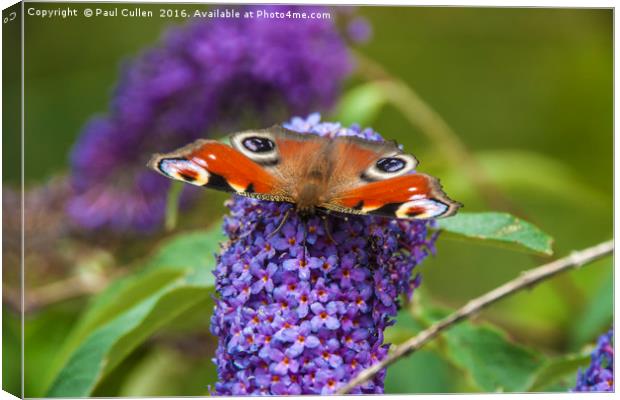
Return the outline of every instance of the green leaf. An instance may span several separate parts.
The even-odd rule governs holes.
[[[139,341],[147,337],[159,327],[192,304],[196,298],[200,300],[210,294],[204,287],[180,287],[175,289],[166,288],[103,326],[90,335],[73,354],[54,382],[48,394],[51,397],[87,397],[92,391],[100,380],[117,365],[119,361],[131,351]]]
[[[531,350],[510,342],[502,332],[488,326],[478,326],[468,323],[464,323],[454,327],[444,334],[447,356],[456,365],[466,371],[477,386],[485,392],[513,392],[526,390],[532,379],[532,375],[540,366],[544,360],[542,356]]]
[[[355,87],[344,94],[341,99],[336,111],[336,120],[340,121],[343,125],[348,125],[356,123],[362,126],[370,125],[380,110],[386,103],[387,99],[383,91],[373,83],[366,83]]]
[[[211,269],[214,264],[213,255],[218,249],[223,237],[218,224],[214,224],[215,228],[208,231],[191,232],[175,236],[166,242],[133,274],[120,279],[112,283],[106,290],[95,297],[84,315],[70,334],[52,364],[47,375],[41,378],[44,382],[43,387],[48,387],[61,368],[67,361],[69,357],[84,340],[90,334],[97,328],[147,298],[154,293],[170,284],[181,276],[191,271],[190,276],[196,282],[209,282],[212,278]]]
[[[70,341],[81,341],[96,328],[111,320],[123,312],[147,298],[158,290],[166,286],[183,275],[183,270],[162,269],[162,270],[147,271],[149,273],[139,274],[123,279],[100,295],[98,301],[90,308],[71,334]]]
[[[67,361],[49,390],[48,396],[88,396],[103,377],[114,369],[132,350],[156,331],[194,305],[205,300],[213,292],[214,278],[211,271],[215,263],[213,254],[222,238],[218,227],[215,231],[190,233],[177,236],[160,248],[153,257],[144,263],[140,271],[133,276],[127,277],[101,294],[91,310],[85,314],[85,321],[76,328],[77,332],[69,340]]]
[[[488,392],[503,391],[511,392],[518,391],[524,391],[533,380],[534,374],[546,361],[541,353],[512,342],[507,338],[504,332],[488,324],[478,325],[467,320],[454,325],[441,333],[438,339],[432,341],[433,349],[439,352],[445,360],[462,371],[468,379],[471,387],[467,390],[476,390]],[[424,290],[417,294],[417,302],[414,310],[414,319],[426,328],[449,315],[450,310],[433,305]],[[423,349],[429,350],[428,346]]]
[[[461,238],[472,239],[491,242],[512,248],[547,255],[552,255],[552,238],[532,224],[506,213],[493,212],[473,213],[461,212],[454,216],[437,221],[438,228],[456,235]]]
[[[458,385],[459,390],[492,392],[499,391],[513,392],[518,391],[524,391],[534,379],[534,375],[546,361],[542,354],[510,341],[502,331],[488,324],[480,325],[474,324],[469,321],[463,321],[444,331],[438,338],[422,349],[428,351],[432,349],[434,353],[440,354],[444,360],[461,371],[458,375],[467,378]],[[436,322],[446,317],[451,311],[433,305],[424,293],[418,295],[418,301],[414,310],[414,321],[422,327],[427,328]]]
[[[190,269],[192,273],[191,279],[200,282],[213,282],[214,278],[210,269],[214,264],[214,253],[218,252],[220,248],[220,244],[225,238],[221,230],[221,224],[215,223],[212,228],[207,231],[201,231],[186,233],[176,236],[159,248],[155,255],[146,261],[145,269],[172,268]]]
[[[196,282],[206,282],[213,278],[209,270],[213,263],[213,253],[217,251],[223,238],[219,228],[219,224],[215,224],[216,228],[206,232],[194,232],[181,234],[172,238],[157,250],[151,258],[145,261],[140,269],[135,273],[119,280],[110,285],[105,291],[98,295],[80,323],[79,331],[83,331],[82,334],[91,332],[93,328],[100,325],[176,279],[189,269],[192,273],[192,279]]]
[[[424,349],[400,360],[388,368],[385,383],[385,393],[390,394],[402,393],[403,394],[420,393],[457,392],[460,372],[434,351],[430,351],[433,347],[431,342]],[[418,334],[424,327],[420,322],[413,318],[410,312],[406,309],[402,309],[397,313],[396,323],[386,329],[384,339],[386,343],[390,343],[392,348]]]
[[[385,383],[385,394],[391,394],[435,393],[457,392],[460,372],[435,352],[422,350],[398,361],[387,369]]]
[[[534,376],[527,390],[536,392],[553,390],[551,388],[557,388],[562,391],[566,391],[575,384],[578,369],[581,367],[587,367],[590,361],[590,354],[585,353],[567,355],[548,360],[537,372]]]
[[[384,335],[385,342],[394,345],[402,343],[418,333],[424,328],[418,321],[414,320],[410,313],[405,309],[401,309],[396,316],[396,323],[386,328]]]

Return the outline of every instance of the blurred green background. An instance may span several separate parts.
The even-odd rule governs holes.
[[[555,238],[554,250],[559,257],[612,237],[613,87],[612,10],[554,9],[383,7],[358,7],[357,12],[367,18],[373,29],[371,41],[355,49],[407,84],[449,124],[512,206],[505,209],[533,223]],[[68,154],[81,128],[93,114],[105,112],[118,75],[120,63],[156,43],[165,28],[183,20],[106,18],[43,19],[25,16],[25,175],[28,186],[40,183],[68,169]],[[612,317],[612,262],[609,258],[561,276],[503,301],[477,317],[477,321],[489,321],[505,330],[512,340],[551,356],[579,351],[609,327]],[[454,308],[547,259],[489,246],[439,239],[437,256],[422,263],[423,293],[435,304]],[[202,340],[208,349],[197,356],[167,336],[176,337],[174,331],[145,342],[96,388],[95,395],[186,395],[203,393],[214,377],[208,334]],[[419,170],[439,176],[449,196],[465,204],[465,211],[503,210],[486,204],[458,165],[445,161],[440,147],[407,121],[398,109],[388,104],[364,121],[381,133],[400,142],[421,161]],[[43,374],[84,306],[84,298],[58,304],[26,316],[26,396],[39,396],[44,388]],[[466,375],[428,350],[396,363],[387,373],[386,393],[477,391]],[[5,169],[4,184],[18,183],[19,171]],[[364,81],[356,75],[346,85],[344,94]],[[201,325],[208,325],[208,311],[203,309]],[[159,6],[142,4],[140,8],[157,10]],[[14,140],[16,146],[20,137],[13,135],[4,140]],[[323,117],[339,119],[337,113]],[[4,153],[9,160],[17,154]]]

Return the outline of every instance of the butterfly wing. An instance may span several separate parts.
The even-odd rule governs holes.
[[[231,146],[212,140],[200,140],[171,153],[154,155],[148,164],[149,167],[170,178],[196,185],[239,194],[266,200],[296,202],[291,194],[294,186],[299,180],[300,171],[296,166],[298,160],[303,160],[303,154],[318,153],[323,141],[316,141],[317,135],[304,135],[287,130],[278,125],[267,129],[252,130],[234,133],[229,136]]]
[[[437,179],[429,175],[413,172],[418,163],[414,156],[405,153],[393,142],[374,142],[357,139],[335,137],[334,140],[335,156],[338,161],[337,170],[344,171],[344,181],[332,184],[333,191],[322,207],[341,212],[360,214],[369,214],[408,219],[429,219],[453,215],[461,205],[451,200],[443,191]]]
[[[437,179],[423,173],[414,173],[393,178],[367,183],[341,193],[323,207],[342,212],[377,215],[389,217],[412,219],[425,219],[447,217],[455,214],[461,204],[453,201],[444,193]]]
[[[278,178],[262,165],[249,158],[245,155],[229,146],[213,140],[200,140],[171,153],[154,155],[149,162],[148,166],[167,177],[195,185],[267,200],[278,201],[290,201],[292,200],[279,190],[281,184]]]

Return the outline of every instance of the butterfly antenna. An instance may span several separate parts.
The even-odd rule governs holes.
[[[267,238],[270,238],[277,234],[282,228],[287,220],[289,216],[291,209],[290,207],[285,213],[275,230],[268,235]]]

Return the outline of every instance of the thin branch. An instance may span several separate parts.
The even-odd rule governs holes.
[[[102,290],[113,280],[125,274],[126,270],[119,268],[108,276],[96,274],[86,276],[80,275],[73,276],[35,288],[27,288],[24,298],[23,309],[23,313],[28,313],[52,304],[75,298],[98,293]],[[3,284],[3,302],[17,311],[21,312],[22,306],[20,289],[13,288]]]
[[[417,126],[435,145],[447,160],[463,170],[491,206],[498,207],[514,213],[519,213],[515,205],[494,186],[486,172],[478,162],[470,153],[465,145],[444,119],[412,88],[404,82],[388,73],[383,67],[371,59],[356,51],[355,56],[358,62],[358,70],[359,74],[375,82],[374,83],[413,126]]]
[[[568,256],[525,272],[518,277],[479,297],[471,300],[461,308],[398,346],[383,360],[362,371],[337,392],[340,394],[346,394],[354,388],[373,378],[380,371],[400,359],[413,353],[444,330],[463,320],[468,318],[490,305],[525,288],[531,288],[536,284],[562,272],[578,267],[596,260],[612,253],[614,248],[613,239],[580,251],[575,252]]]

